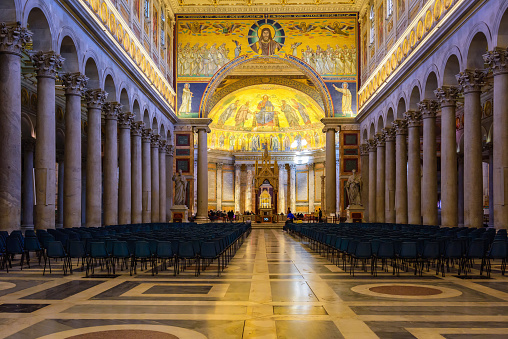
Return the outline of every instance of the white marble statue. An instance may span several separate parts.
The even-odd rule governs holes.
[[[175,183],[175,192],[174,201],[175,205],[185,205],[186,190],[187,186],[187,182],[186,178],[182,175],[182,171],[180,168],[177,175],[175,174],[172,179]]]
[[[353,169],[352,174],[348,179],[346,185],[347,192],[350,206],[355,205],[362,205],[361,201],[362,181],[361,176],[356,174],[356,170]]]

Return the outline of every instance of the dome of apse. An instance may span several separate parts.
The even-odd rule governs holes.
[[[324,116],[324,111],[315,100],[308,95],[292,88],[279,85],[265,84],[249,86],[233,92],[221,99],[214,107],[208,116],[212,121],[210,126],[212,131],[209,140],[209,148],[230,151],[249,151],[258,152],[266,145],[270,151],[295,151],[316,149],[324,147],[324,136],[322,132],[323,125],[320,121]]]

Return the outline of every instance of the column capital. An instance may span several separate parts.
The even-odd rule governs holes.
[[[421,126],[421,123],[422,115],[420,111],[410,110],[405,113],[404,112],[404,117],[407,122],[407,124],[408,128],[419,127]]]
[[[455,86],[442,86],[441,88],[437,88],[434,92],[441,106],[441,107],[445,107],[456,106],[456,100],[458,99],[460,90],[459,87]]]
[[[423,99],[425,100],[420,101],[417,105],[422,115],[422,119],[432,118],[436,118],[439,105],[437,101],[435,100]]]
[[[64,60],[60,55],[53,51],[44,52],[39,51],[29,57],[33,63],[37,76],[38,77],[45,77],[54,78],[56,77],[57,69],[61,68]]]
[[[198,133],[198,131],[203,130],[207,133],[210,133],[211,131],[209,127],[209,126],[212,121],[212,119],[206,118],[195,118],[193,119],[181,119],[182,122],[192,126],[193,130],[194,133]]]
[[[501,74],[508,74],[508,48],[495,47],[493,51],[489,51],[483,55],[484,62],[488,65],[489,69],[493,72],[494,76]]]
[[[149,143],[151,142],[152,130],[149,128],[143,128],[142,131],[142,141],[145,143]]]
[[[309,170],[314,170],[315,168],[315,163],[308,163],[307,165]]]
[[[395,129],[397,135],[407,135],[408,133],[407,126],[407,121],[403,119],[397,119],[392,123]]]
[[[333,128],[334,132],[339,132],[340,130],[340,126],[338,118],[322,118],[321,121],[324,125],[322,132],[325,133],[329,130]]]
[[[247,164],[246,166],[247,172],[252,172],[253,168],[254,170],[254,165],[252,164]]]
[[[369,152],[376,152],[377,148],[377,144],[375,140],[374,139],[370,139],[366,142],[368,143]]]
[[[106,120],[116,120],[118,119],[118,115],[121,113],[121,109],[122,105],[117,102],[107,102],[103,104],[102,109],[104,113],[104,116]]]
[[[296,169],[296,164],[289,164],[290,171],[295,171]]]
[[[285,164],[278,164],[278,165],[279,173],[280,171],[285,169]]]
[[[102,109],[102,105],[103,105],[108,95],[108,93],[100,89],[90,89],[85,91],[85,100],[87,103],[87,108],[90,109]]]
[[[159,140],[159,151],[160,155],[162,153],[166,154],[167,152],[167,147],[168,145],[166,144],[166,140],[161,140],[163,139]]]
[[[118,114],[118,120],[119,128],[122,129],[129,129],[131,128],[133,124],[134,116],[133,114],[129,112],[124,112],[126,113],[122,113]]]
[[[160,137],[161,139],[160,135],[154,134],[152,134],[151,137],[151,148],[157,148],[159,147]]]
[[[31,41],[32,32],[31,32],[25,27],[21,27],[21,24],[19,22],[12,26],[2,22],[0,25],[0,53],[5,53],[14,54],[20,56],[25,47],[26,44]]]
[[[394,142],[396,137],[396,131],[394,127],[387,127],[383,129],[383,131],[386,142]]]
[[[145,125],[143,122],[139,121],[136,122],[132,121],[131,124],[131,135],[134,136],[141,136],[143,130],[145,126]]]
[[[234,164],[235,170],[235,171],[239,171],[241,168],[241,164],[235,164],[237,163]]]
[[[385,145],[385,136],[383,132],[377,132],[374,138],[377,145],[377,147],[384,147]]]
[[[477,92],[481,92],[481,88],[485,85],[485,78],[487,74],[487,70],[473,70],[467,69],[461,72],[455,76],[460,86],[461,90],[465,93]]]
[[[169,145],[168,143],[167,148],[167,156],[171,156],[171,158],[174,154],[174,147],[173,145]]]
[[[361,156],[368,156],[369,152],[369,147],[368,143],[365,143],[360,145],[360,152]]]
[[[75,72],[73,73],[66,73],[62,75],[61,79],[65,88],[65,95],[73,95],[82,96],[85,87],[89,79],[84,75],[79,72]]]
[[[217,170],[222,170],[223,169],[223,165],[225,164],[222,163],[216,163]]]

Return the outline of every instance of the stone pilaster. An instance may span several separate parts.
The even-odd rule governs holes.
[[[406,120],[408,125],[408,186],[408,224],[421,224],[421,173],[420,150],[420,138],[421,116],[421,112],[410,110],[404,114]]]
[[[296,213],[296,165],[294,164],[289,164],[290,176],[290,180],[289,185],[290,195],[289,204],[292,214]]]
[[[107,97],[107,93],[99,89],[92,89],[85,92],[85,99],[87,103],[88,114],[87,115],[88,126],[87,133],[87,151],[86,174],[86,227],[97,227],[101,226],[102,202],[102,183],[101,138],[101,113],[102,107]]]
[[[464,149],[466,150],[464,154],[464,185],[469,190],[464,196],[465,226],[470,227],[482,227],[483,223],[483,203],[482,170],[482,144],[481,121],[481,102],[480,100],[481,90],[485,83],[486,72],[482,70],[466,70],[456,76],[458,82],[464,94]]]
[[[64,206],[63,210],[64,214],[63,224],[64,228],[81,227],[81,193],[82,183],[81,162],[82,158],[81,149],[81,100],[88,78],[79,72],[77,73],[67,73],[62,76],[62,80],[65,90],[66,101],[65,120],[65,151],[64,160],[66,172],[64,178]]]
[[[56,123],[55,118],[55,79],[58,69],[62,67],[63,59],[60,55],[52,51],[48,52],[43,52],[39,51],[31,56],[32,61],[37,75],[37,95],[36,138],[35,161],[36,203],[35,229],[40,229],[55,228],[55,198],[56,190],[55,155],[56,146],[55,127]]]
[[[245,195],[245,210],[252,212],[254,211],[252,201],[252,186],[253,182],[254,166],[251,164],[247,165],[246,164],[247,170],[247,179]],[[279,198],[280,196],[280,190],[279,192]]]
[[[142,222],[143,201],[142,196],[143,196],[142,177],[142,149],[141,138],[142,132],[145,126],[143,122],[138,121],[131,124],[131,196],[131,222],[135,224]]]
[[[492,71],[494,76],[493,97],[493,178],[493,192],[494,226],[497,228],[508,228],[508,94],[508,49],[496,47],[493,51],[488,52],[484,57],[485,62]]]
[[[336,216],[337,185],[336,168],[336,144],[335,135],[340,129],[337,118],[324,118],[320,120],[325,126],[322,133],[326,133],[326,185],[327,189],[326,192],[326,217]]]
[[[309,208],[308,213],[309,213],[313,214],[315,210],[314,203],[315,205],[315,164],[313,163],[309,163],[311,164],[308,164],[308,178],[309,186],[308,184],[309,196]]]
[[[132,223],[132,170],[131,127],[135,116],[129,112],[119,114],[118,118],[119,134],[119,157],[118,206],[118,224],[128,224]]]
[[[285,184],[285,179],[287,175],[285,167],[285,164],[278,164],[279,177],[278,200],[278,209],[279,213],[283,213],[286,214],[286,192],[284,184]]]
[[[458,224],[458,212],[457,208],[458,190],[458,184],[456,130],[456,100],[458,99],[459,89],[453,86],[443,86],[434,92],[441,106],[441,200],[441,226],[456,227]]]

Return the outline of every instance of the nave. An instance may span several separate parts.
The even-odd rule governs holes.
[[[478,279],[479,273],[475,267],[469,275],[474,279],[460,279],[455,267],[443,277],[431,269],[420,277],[411,271],[401,272],[399,277],[379,269],[377,278],[358,268],[353,277],[325,257],[312,250],[307,241],[275,229],[254,229],[219,278],[212,266],[196,278],[190,268],[175,277],[171,269],[152,276],[150,267],[130,277],[129,270],[117,271],[116,278],[101,278],[99,270],[97,278],[85,278],[85,273],[76,268],[72,275],[63,276],[61,266],[55,265],[51,274],[42,275],[42,266],[37,266],[34,260],[30,269],[19,270],[18,259],[8,274],[2,271],[0,277],[0,337],[15,338],[119,338],[134,337],[157,338],[396,338],[502,338],[507,333],[508,281],[499,271],[500,262],[494,262],[491,279]]]

